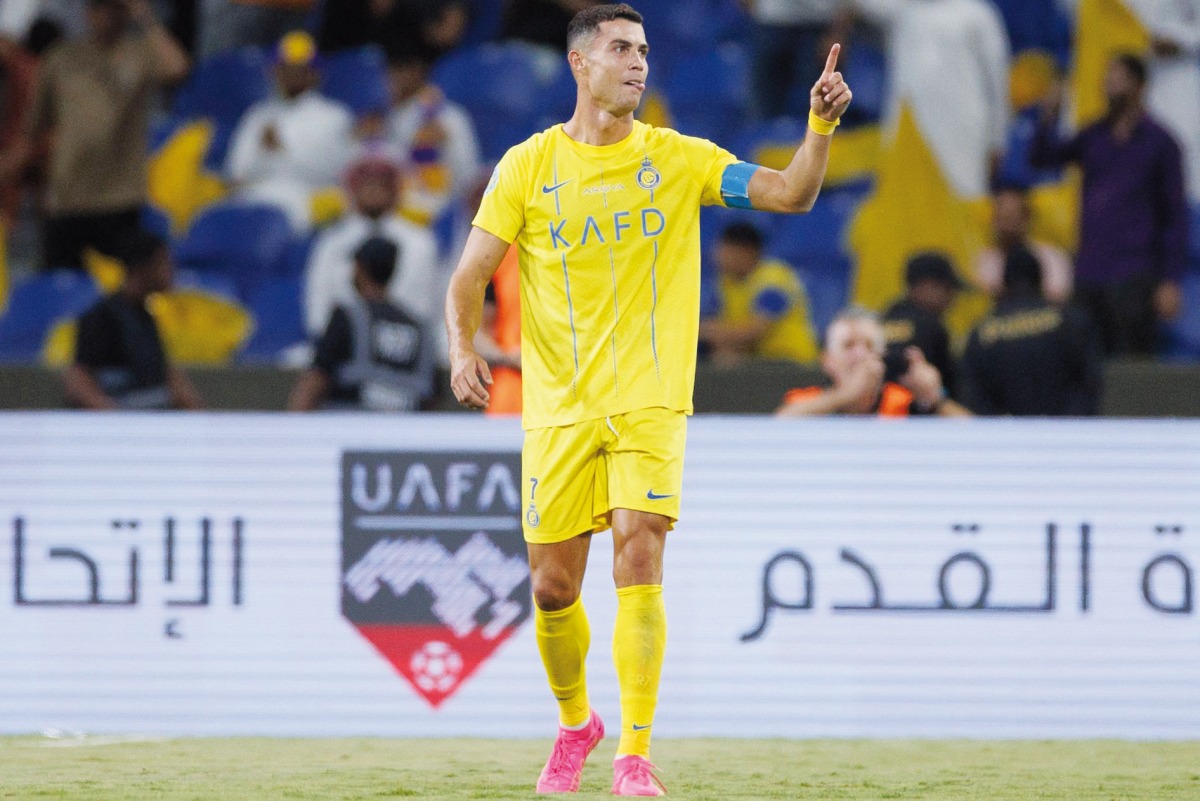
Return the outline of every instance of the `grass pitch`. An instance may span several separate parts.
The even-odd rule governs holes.
[[[265,801],[303,799],[326,801],[382,801],[388,799],[533,799],[533,784],[549,749],[550,740],[210,739],[135,741],[99,737],[76,739],[0,738],[0,799],[94,801]],[[855,801],[886,799],[1025,801],[1197,801],[1200,797],[1200,742],[1162,743],[1099,741],[894,741],[662,740],[655,744],[655,760],[672,797],[679,799],[847,799]],[[581,799],[608,798],[615,737],[599,746],[585,770]]]

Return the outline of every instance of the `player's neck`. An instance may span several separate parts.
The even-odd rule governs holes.
[[[615,144],[627,138],[632,131],[634,119],[632,111],[619,117],[593,105],[581,103],[576,106],[575,112],[569,121],[564,124],[563,131],[569,138],[580,143],[595,146],[603,146]]]

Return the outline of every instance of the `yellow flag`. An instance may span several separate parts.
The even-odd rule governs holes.
[[[151,203],[163,211],[171,220],[173,232],[177,234],[185,231],[193,218],[200,210],[224,197],[227,191],[223,181],[205,170],[203,161],[213,135],[213,124],[204,119],[185,124],[151,157],[148,173],[148,192]]]
[[[1131,12],[1122,0],[1079,0],[1071,81],[1076,127],[1082,127],[1101,117],[1107,108],[1103,89],[1105,72],[1110,59],[1120,52],[1145,53],[1150,45],[1149,33],[1135,14]]]
[[[939,163],[919,131],[910,107],[903,105],[893,140],[883,145],[874,191],[859,208],[850,228],[849,243],[858,260],[852,292],[853,302],[880,311],[897,299],[904,292],[904,268],[909,258],[923,250],[943,251],[955,265],[960,275],[969,282],[976,257],[989,241],[986,200],[966,201],[957,195],[942,174]],[[962,337],[985,311],[987,303],[981,292],[963,292],[946,319],[953,335]]]

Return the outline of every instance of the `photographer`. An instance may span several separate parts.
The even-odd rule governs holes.
[[[844,414],[868,414],[892,417],[903,417],[913,415],[966,416],[970,414],[965,408],[947,397],[939,370],[926,360],[919,348],[911,347],[894,357],[891,365],[885,364],[885,336],[878,317],[872,312],[859,308],[850,308],[839,313],[827,328],[821,360],[822,368],[832,381],[832,386],[799,388],[788,391],[776,415],[786,417]]]

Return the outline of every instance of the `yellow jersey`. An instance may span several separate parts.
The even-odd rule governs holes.
[[[511,148],[500,161],[485,192],[474,225],[518,247],[521,283],[521,334],[523,381],[523,424],[526,429],[565,425],[656,406],[691,413],[699,320],[700,278],[699,208],[708,204],[747,205],[748,181],[754,169],[709,141],[636,122],[630,135],[614,145],[594,146],[573,141],[559,124]]]
[[[768,259],[759,263],[744,280],[738,281],[728,276],[721,277],[721,319],[733,323],[741,323],[759,317],[770,319],[772,324],[768,332],[755,349],[754,355],[762,358],[791,360],[804,363],[816,362],[820,356],[817,338],[811,321],[807,294],[803,284],[793,269],[782,261]]]

